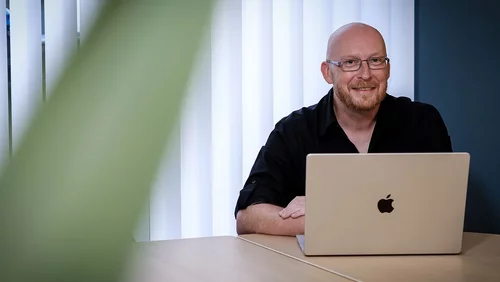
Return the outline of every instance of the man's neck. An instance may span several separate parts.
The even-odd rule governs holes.
[[[363,112],[359,112],[351,109],[344,105],[338,98],[334,96],[334,110],[337,120],[339,124],[344,130],[361,132],[366,131],[372,130],[375,124],[375,119],[379,106],[374,109],[370,111]]]

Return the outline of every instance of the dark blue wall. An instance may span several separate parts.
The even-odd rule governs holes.
[[[438,0],[415,0],[415,7],[415,86],[415,100],[431,103],[439,109],[447,125],[452,138],[454,151],[464,151],[471,153],[471,162],[465,224],[465,231],[483,232],[500,234],[500,0],[454,0],[450,1]]]

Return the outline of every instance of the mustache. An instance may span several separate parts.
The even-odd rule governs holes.
[[[378,86],[378,84],[374,82],[369,82],[361,80],[359,80],[350,87],[353,88],[374,88]]]

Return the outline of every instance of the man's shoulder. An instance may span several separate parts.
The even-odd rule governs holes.
[[[412,151],[423,152],[449,152],[453,151],[450,137],[443,118],[437,108],[431,104],[419,101],[411,101],[409,98],[403,97],[391,98],[387,101],[392,104],[394,110],[391,112],[399,114],[393,115],[387,120],[396,121],[391,124],[396,124],[400,127],[406,128],[407,135],[402,135],[411,137],[413,141],[409,143],[415,144]]]
[[[419,101],[414,101],[407,97],[403,96],[398,97],[387,95],[386,103],[387,103],[392,112],[394,112],[401,116],[406,116],[417,119],[424,118],[440,117],[439,111],[436,107],[431,104]]]
[[[310,106],[304,106],[291,112],[286,116],[280,119],[275,125],[274,131],[280,132],[284,135],[290,137],[295,136],[295,138],[301,138],[304,136],[308,136],[317,130],[319,119],[320,111],[319,107],[322,105],[315,104]]]
[[[294,110],[286,116],[280,119],[277,123],[277,125],[286,126],[292,126],[292,127],[297,124],[303,123],[305,122],[313,116],[317,110],[317,104],[314,105],[308,106],[304,106],[298,109]]]
[[[312,124],[316,124],[320,115],[324,115],[325,107],[328,107],[328,95],[324,95],[318,103],[312,105],[306,106],[301,107],[291,112],[286,116],[280,119],[276,124],[276,128],[283,128],[293,130],[297,130],[304,126],[310,127]]]

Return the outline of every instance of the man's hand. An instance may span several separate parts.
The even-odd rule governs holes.
[[[305,196],[298,196],[293,199],[287,206],[287,207],[280,211],[279,214],[281,218],[286,219],[290,217],[294,218],[294,219],[305,215]]]

